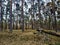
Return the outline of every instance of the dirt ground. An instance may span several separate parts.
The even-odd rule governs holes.
[[[0,32],[0,45],[60,45],[60,37],[58,37],[46,34],[40,34],[42,33],[38,34],[35,30],[28,30],[24,32],[23,32],[20,30],[15,30],[11,33],[7,32],[9,31],[4,32]]]

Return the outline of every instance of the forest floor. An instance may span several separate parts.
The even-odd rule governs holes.
[[[60,45],[60,37],[53,36],[48,34],[44,34],[46,33],[42,34],[40,32],[39,36],[38,33],[35,31],[37,30],[26,30],[23,32],[20,30],[15,30],[11,33],[7,32],[9,31],[1,32],[0,33],[0,45]],[[35,34],[36,32],[37,34]]]

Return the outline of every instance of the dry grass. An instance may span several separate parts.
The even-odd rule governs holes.
[[[26,31],[25,29],[25,32],[23,32],[20,30],[15,30],[11,33],[7,32],[0,32],[0,45],[51,45],[49,44],[53,45],[58,44],[56,43],[60,42],[60,38],[58,37],[53,36],[49,35],[42,34],[38,35],[33,33],[37,31],[33,30],[28,30]]]

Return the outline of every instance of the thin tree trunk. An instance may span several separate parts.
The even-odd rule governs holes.
[[[55,12],[55,2],[56,1],[52,0],[52,7],[54,18],[54,25],[55,23],[54,27],[56,32],[57,32],[57,22]]]
[[[10,0],[10,32],[12,32],[12,0]]]
[[[17,18],[16,25],[16,29],[18,29],[18,13],[16,17]]]
[[[49,14],[49,23],[48,21],[49,25],[48,28],[49,26],[49,31],[50,29],[50,23],[51,19]]]
[[[7,10],[7,5],[6,8],[6,16],[5,25],[5,29],[7,29],[7,13],[8,15]]]
[[[15,26],[14,23],[14,19],[15,19],[13,15],[13,30]]]
[[[38,0],[38,8],[39,16],[40,24],[40,28],[42,26],[41,23],[41,19],[40,8],[40,0]]]
[[[1,0],[0,1],[0,31],[1,29]]]
[[[2,0],[0,0],[0,29],[2,32],[3,28],[3,20],[2,9]]]
[[[23,4],[24,0],[22,0],[22,6],[21,17],[21,22],[22,26],[21,24],[22,32],[24,32],[24,15],[23,8]]]
[[[32,19],[32,29],[34,29],[34,0],[32,0],[32,12],[33,10]]]

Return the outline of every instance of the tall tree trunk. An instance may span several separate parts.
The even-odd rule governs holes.
[[[12,0],[10,0],[10,32],[12,32]]]
[[[54,25],[55,23],[54,27],[56,32],[57,32],[57,22],[55,12],[55,0],[52,0],[52,7],[54,18]]]
[[[39,16],[38,14],[40,22],[40,28],[42,26],[41,23],[41,19],[40,8],[40,0],[38,0],[38,8]]]
[[[20,0],[22,1],[22,6],[21,17],[21,22],[22,26],[21,24],[22,32],[24,32],[24,15],[23,8],[23,4],[24,0]]]
[[[1,29],[1,0],[0,1],[0,31]]]
[[[16,23],[16,29],[18,29],[18,13],[16,17],[17,18]]]
[[[14,19],[15,19],[13,15],[13,30],[15,26],[14,23]]]
[[[34,29],[34,0],[32,0],[32,12],[33,10],[32,19],[32,29]]]
[[[48,28],[49,26],[49,31],[50,29],[51,24],[50,26],[51,19],[49,14],[49,23],[48,21],[49,25]]]
[[[6,8],[6,16],[5,25],[5,29],[7,29],[7,13],[8,15],[7,10],[7,5]]]
[[[2,9],[2,0],[0,0],[0,29],[2,32],[3,28],[3,20]]]
[[[1,9],[1,30],[3,30],[3,6]]]

